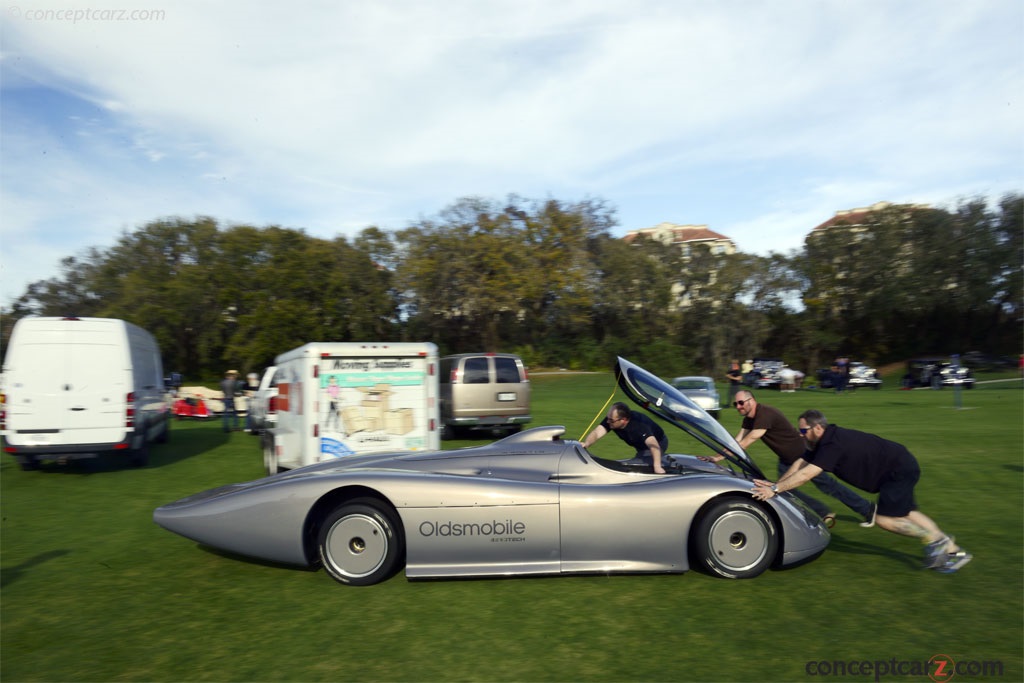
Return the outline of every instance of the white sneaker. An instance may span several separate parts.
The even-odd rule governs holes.
[[[872,503],[869,517],[859,524],[861,527],[868,528],[874,527],[876,522],[877,512],[877,503]]]

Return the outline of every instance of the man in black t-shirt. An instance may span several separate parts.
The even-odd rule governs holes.
[[[625,403],[618,402],[613,404],[605,419],[587,435],[583,442],[584,447],[589,447],[608,433],[613,432],[621,439],[636,450],[634,461],[649,465],[653,468],[654,473],[665,474],[662,458],[668,447],[668,440],[662,428],[647,416],[636,411],[631,411]]]
[[[917,509],[913,491],[920,476],[920,467],[913,455],[902,445],[871,434],[829,424],[821,411],[809,410],[800,415],[799,428],[810,450],[776,484],[756,479],[753,497],[764,501],[780,492],[797,488],[822,472],[830,472],[840,479],[868,492],[878,493],[875,521],[879,527],[896,534],[918,538],[927,544],[925,554],[925,567],[945,573],[955,572],[972,559],[972,555],[958,545],[938,527],[936,523]]]

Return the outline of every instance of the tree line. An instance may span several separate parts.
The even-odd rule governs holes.
[[[695,373],[719,376],[730,358],[778,357],[810,373],[840,354],[881,364],[917,355],[961,353],[972,350],[1016,355],[1022,344],[1024,196],[1008,195],[992,208],[982,199],[961,202],[955,210],[894,206],[872,212],[858,224],[816,231],[799,251],[761,256],[742,253],[722,254],[697,246],[685,252],[645,238],[627,242],[611,234],[617,223],[614,209],[601,200],[530,200],[512,195],[504,200],[461,198],[435,216],[391,232],[371,225],[352,237],[316,238],[299,229],[220,224],[210,217],[160,219],[121,235],[113,246],[63,258],[58,276],[31,284],[4,314],[4,347],[14,321],[26,315],[67,315],[124,318],[151,331],[160,343],[166,367],[194,380],[216,377],[227,367],[259,372],[280,353],[311,341],[433,341],[445,353],[483,350],[516,352],[531,366],[602,369],[620,354],[665,375]]]

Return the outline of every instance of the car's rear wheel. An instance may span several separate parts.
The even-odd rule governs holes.
[[[779,539],[775,525],[767,511],[759,504],[751,500],[736,498],[726,498],[715,503],[701,517],[694,529],[692,543],[695,565],[715,575],[727,578],[751,578],[759,575],[771,566],[777,553]]]
[[[327,573],[340,583],[359,586],[376,584],[392,576],[400,567],[404,553],[404,540],[394,514],[376,501],[363,499],[354,501],[338,508],[325,519],[318,536],[318,545],[321,562]]]

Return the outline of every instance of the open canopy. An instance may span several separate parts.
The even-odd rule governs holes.
[[[640,407],[680,428],[714,451],[727,454],[729,461],[737,465],[749,476],[763,479],[765,476],[724,427],[694,402],[667,382],[619,356],[614,371],[618,384],[625,394]]]

